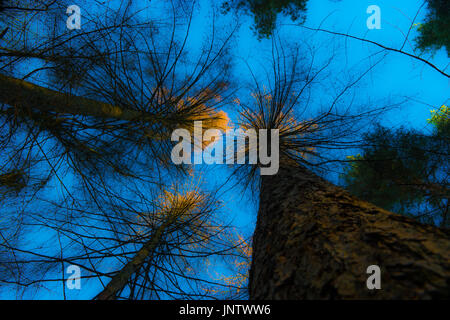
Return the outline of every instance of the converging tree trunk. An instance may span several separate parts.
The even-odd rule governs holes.
[[[141,120],[146,115],[141,112],[122,108],[98,101],[82,97],[59,92],[23,80],[0,74],[0,102],[11,106],[23,109],[35,109],[40,111],[72,114],[73,115],[90,116],[109,119],[126,120]]]
[[[344,190],[324,180],[302,166],[281,166],[277,175],[262,177],[258,218],[253,241],[253,257],[249,281],[250,299],[425,299],[450,297],[450,231],[429,225],[425,225],[407,217],[392,213],[356,198]],[[369,289],[367,283],[372,274],[366,270],[372,264],[380,267],[381,289]]]
[[[165,230],[170,224],[174,222],[173,218],[168,221],[156,229],[155,233],[142,247],[128,263],[121,269],[118,272],[107,285],[95,298],[98,300],[113,300],[117,299],[117,295],[122,291],[131,278],[142,266],[147,259],[151,257],[155,249],[161,241]]]

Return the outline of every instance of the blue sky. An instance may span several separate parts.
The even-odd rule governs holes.
[[[408,102],[386,114],[382,119],[383,124],[390,127],[404,126],[419,129],[426,128],[430,110],[448,104],[450,80],[422,62],[413,59],[401,54],[392,52],[386,55],[376,67],[359,83],[357,100],[364,104],[373,104],[404,100],[408,96]],[[324,0],[309,0],[305,26],[313,28],[318,27],[376,41],[388,47],[397,48],[401,47],[413,19],[423,2],[418,0],[381,1],[347,0],[338,1]],[[370,44],[337,36],[313,32],[292,24],[292,20],[279,16],[277,35],[281,40],[291,44],[305,42],[317,48],[317,62],[326,59],[332,54],[336,55],[330,70],[330,82],[354,76],[365,70],[375,61],[381,58],[380,48]],[[239,16],[240,25],[234,43],[232,53],[234,57],[234,76],[244,88],[251,80],[246,62],[256,74],[262,74],[270,56],[271,40],[258,40],[250,28],[253,22],[251,16]],[[257,205],[248,192],[244,193],[239,187],[228,190],[228,185],[222,189],[221,197],[225,204],[224,212],[226,220],[231,220],[244,236],[248,237],[252,234],[256,219]],[[199,7],[195,14],[189,44],[194,51],[205,35],[209,33],[214,10],[210,0],[201,0]],[[223,184],[231,171],[225,166],[201,167],[206,170],[204,176],[207,186],[212,188]],[[366,24],[369,15],[365,12],[369,5],[378,5],[381,10],[381,30],[368,30]],[[443,70],[450,63],[444,48],[432,55],[428,54],[422,56]],[[229,32],[234,25],[236,16],[230,15],[219,17],[218,26]],[[414,39],[418,33],[413,28],[403,50],[414,53]],[[317,100],[325,103],[332,93],[323,88],[316,92]],[[76,297],[90,298],[96,290],[90,288],[79,293]],[[226,108],[232,121],[236,121],[236,105],[231,105]],[[427,10],[424,6],[417,16],[416,23],[423,22]],[[40,292],[39,298],[55,298],[54,292]]]
[[[358,89],[358,99],[365,104],[404,100],[408,98],[406,103],[384,115],[381,120],[383,125],[391,127],[402,126],[419,129],[426,129],[430,110],[448,104],[449,92],[449,80],[428,65],[399,53],[390,52],[381,61],[361,82]],[[423,22],[426,14],[426,5],[419,11],[423,2],[418,0],[382,1],[344,0],[340,1],[320,0],[310,0],[308,4],[307,18],[304,25],[313,28],[321,28],[375,41],[383,45],[397,49],[401,47],[417,13],[416,23]],[[290,18],[279,16],[277,34],[281,39],[292,43],[306,41],[318,47],[318,60],[327,58],[333,48],[338,48],[331,74],[338,78],[341,71],[358,74],[384,55],[377,46],[348,38],[309,31],[294,25]],[[244,85],[249,79],[249,73],[244,61],[248,63],[256,74],[266,66],[271,48],[271,40],[258,40],[250,28],[253,22],[251,16],[239,16],[241,26],[238,32],[236,45],[233,50],[235,57],[235,75]],[[247,196],[235,191],[226,194],[228,205],[237,225],[243,226],[246,233],[252,230],[257,209]],[[213,10],[208,1],[201,1],[199,14],[194,18],[192,37],[198,37],[208,31],[209,20],[204,17],[211,17]],[[368,30],[366,23],[370,15],[365,12],[370,5],[378,5],[381,10],[381,29]],[[445,69],[450,61],[444,48],[433,54],[426,54],[422,56],[440,68]],[[417,35],[416,28],[412,28],[403,50],[414,54],[414,40]],[[208,177],[208,181],[225,180],[226,172],[219,174],[215,168],[213,178]],[[234,20],[229,15],[223,23],[224,27],[230,30]],[[230,107],[229,114],[233,120],[233,107]],[[326,92],[318,92],[319,95],[326,95]],[[367,58],[377,53],[373,59]]]
[[[315,28],[320,27],[326,29],[376,41],[386,46],[394,48],[400,48],[404,40],[412,21],[423,1],[410,0],[394,1],[375,1],[345,0],[337,2],[328,0],[308,1],[308,11],[305,26]],[[449,80],[424,63],[398,53],[392,52],[377,66],[363,82],[361,97],[378,98],[392,96],[406,96],[417,99],[416,103],[411,102],[400,111],[385,117],[386,125],[404,125],[422,128],[426,123],[431,106],[439,106],[448,102],[449,94]],[[310,32],[296,26],[288,26],[293,23],[287,18],[280,17],[278,33],[284,39],[294,42],[313,38],[315,44],[322,46],[328,43],[332,44],[336,43],[347,47],[336,58],[338,64],[345,64],[346,69],[358,68],[367,57],[381,50],[379,47],[358,41],[330,35]],[[251,18],[247,18],[239,33],[238,47],[236,47],[236,55],[242,58],[257,61],[263,59],[262,55],[270,50],[270,40],[258,41],[250,30]],[[367,30],[366,21],[369,16],[366,12],[367,7],[374,4],[381,8],[381,30]],[[445,49],[441,49],[433,55],[423,56],[442,69],[446,68],[449,62]],[[404,50],[413,53],[414,40],[418,32],[414,28],[410,34]],[[422,22],[426,13],[425,5],[418,15],[416,22]],[[324,56],[328,53],[323,48],[321,52]]]
[[[275,33],[284,41],[292,43],[305,41],[317,48],[317,61],[328,58],[332,49],[338,49],[331,70],[331,75],[338,78],[348,72],[350,77],[360,74],[380,58],[380,63],[359,83],[357,99],[365,105],[402,101],[407,101],[399,107],[385,114],[380,120],[383,125],[390,127],[404,127],[428,130],[427,121],[431,110],[448,103],[450,80],[422,62],[395,52],[386,53],[374,45],[343,37],[309,31],[297,26],[287,17],[278,16],[279,27]],[[415,16],[415,23],[423,22],[426,14],[426,5],[419,11],[423,2],[417,0],[381,1],[345,0],[341,1],[319,0],[309,0],[307,18],[304,25],[313,28],[320,28],[368,39],[398,50],[402,45]],[[256,74],[263,71],[269,62],[272,40],[258,40],[251,29],[252,22],[251,16],[239,16],[241,25],[238,32],[236,44],[232,52],[235,57],[234,74],[243,86],[250,81],[247,62]],[[237,188],[223,194],[229,216],[244,235],[251,236],[256,220],[257,206],[248,192],[244,194]],[[210,17],[213,11],[208,1],[201,1],[199,14],[194,18],[192,37],[199,37],[207,32],[210,20],[204,17]],[[369,16],[366,12],[368,5],[378,5],[381,10],[381,29],[368,30],[366,22]],[[229,172],[223,167],[208,168],[209,174],[204,175],[210,185],[219,185],[225,181]],[[421,55],[441,69],[445,70],[449,63],[445,48],[431,54]],[[403,51],[413,53],[417,29],[412,27]],[[233,25],[234,17],[228,16],[222,24],[228,32]],[[230,106],[226,109],[232,120],[236,120],[235,107]],[[316,94],[325,96],[329,93],[320,90]]]

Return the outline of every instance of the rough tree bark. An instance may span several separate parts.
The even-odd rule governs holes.
[[[354,197],[344,190],[322,179],[302,166],[281,166],[277,175],[262,177],[258,218],[253,240],[253,259],[250,272],[249,287],[251,299],[415,299],[450,298],[450,231],[422,224],[410,218],[389,212]],[[381,290],[368,290],[366,283],[369,276],[366,272],[369,265],[378,265],[381,269]]]

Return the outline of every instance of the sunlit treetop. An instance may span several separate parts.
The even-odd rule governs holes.
[[[448,135],[450,131],[449,129],[450,125],[450,109],[447,105],[443,105],[437,110],[431,110],[431,118],[427,120],[430,124],[434,125],[436,129],[439,134],[446,134]]]
[[[303,159],[309,154],[315,154],[312,146],[305,144],[306,136],[315,133],[319,126],[312,120],[298,120],[293,109],[288,107],[277,99],[270,93],[262,92],[264,93],[253,93],[254,104],[259,107],[253,108],[243,107],[240,113],[240,127],[246,130],[253,129],[257,132],[261,129],[279,129],[279,141],[280,155],[289,155],[289,158],[298,159]]]

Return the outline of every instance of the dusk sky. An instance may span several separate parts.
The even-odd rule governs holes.
[[[363,105],[404,102],[378,119],[384,126],[397,128],[402,126],[426,131],[430,129],[427,120],[430,116],[430,111],[448,103],[450,96],[450,84],[449,79],[422,62],[395,52],[387,53],[375,45],[344,37],[306,30],[298,26],[287,17],[279,15],[278,20],[279,27],[276,34],[285,41],[292,44],[304,42],[317,48],[317,67],[322,59],[328,59],[333,49],[337,52],[331,67],[331,81],[353,79],[378,61],[380,62],[358,83],[358,101]],[[345,0],[341,1],[321,0],[308,1],[307,19],[304,26],[329,30],[375,41],[387,47],[397,49],[401,48],[411,25],[423,22],[426,12],[426,6],[421,7],[423,0],[380,1]],[[236,48],[232,51],[236,57],[234,67],[241,84],[252,84],[248,66],[256,73],[261,72],[262,78],[270,65],[272,39],[258,40],[251,28],[253,21],[250,16],[240,16],[242,25],[239,29]],[[241,226],[247,235],[252,235],[257,206],[237,189],[226,193],[226,204],[237,225]],[[213,10],[210,5],[210,1],[202,1],[193,24],[194,28],[191,37],[195,39],[202,34],[207,34],[210,21],[206,17],[211,17]],[[423,54],[424,58],[443,70],[448,70],[449,61],[444,47],[433,54]],[[370,5],[378,5],[381,10],[381,29],[368,30],[366,22],[371,15],[365,12]],[[412,27],[403,49],[405,52],[420,54],[414,48],[417,35],[417,27]],[[219,186],[227,177],[228,169],[214,167],[208,181],[216,181]],[[331,86],[329,91],[322,87],[317,92],[322,104],[335,93]],[[225,31],[229,31],[233,23],[232,17],[226,17],[229,22],[222,22]],[[236,106],[231,106],[227,112],[235,119]],[[252,216],[248,214],[249,207],[255,212]],[[331,179],[336,179],[337,175],[331,175]],[[220,22],[225,17],[218,17]],[[224,175],[217,175],[218,170]]]
[[[300,52],[309,58],[314,51],[314,68],[320,68],[327,59],[333,58],[321,83],[313,88],[309,112],[311,114],[330,103],[341,86],[354,81],[363,73],[368,72],[356,82],[352,92],[342,98],[341,104],[351,106],[349,112],[371,107],[396,106],[377,118],[368,122],[364,131],[369,131],[377,121],[390,128],[406,127],[429,132],[431,127],[427,122],[431,110],[449,104],[450,79],[425,63],[401,53],[384,50],[377,45],[340,35],[333,35],[326,32],[310,30],[319,28],[373,41],[389,48],[398,49],[423,58],[444,72],[449,73],[449,58],[444,47],[435,52],[423,53],[416,49],[417,25],[424,21],[427,10],[422,0],[340,0],[309,0],[307,6],[306,21],[301,25],[287,17],[279,15],[274,36],[270,39],[259,39],[252,29],[253,17],[242,13],[231,12],[225,15],[220,12],[220,1],[200,0],[196,7],[188,40],[187,48],[194,53],[198,51],[205,38],[209,37],[213,21],[223,37],[237,27],[231,47],[233,77],[236,99],[251,95],[253,83],[252,72],[262,84],[270,73],[273,44],[283,43],[287,49],[298,46]],[[227,183],[231,170],[227,165],[195,166],[195,170],[202,173],[201,178],[195,177],[200,185],[212,190],[220,188],[218,194],[224,206],[221,210],[224,221],[232,224],[245,239],[250,239],[254,231],[258,208],[258,196],[253,195],[250,189],[244,189],[238,181]],[[366,12],[370,5],[377,5],[381,11],[381,29],[369,30],[366,23],[371,14]],[[91,299],[101,287],[99,283],[85,287],[80,291],[68,292],[69,298]],[[232,100],[223,108],[230,118],[231,124],[237,125],[240,106]],[[54,288],[50,285],[50,289],[40,290],[34,298],[45,299],[62,298],[60,287]],[[151,1],[143,16],[157,17],[163,12],[158,1]],[[221,262],[217,260],[217,264],[204,269],[212,276],[229,272]],[[332,182],[338,184],[342,167],[337,166],[325,176]],[[348,149],[335,154],[341,159],[357,153],[358,149]],[[16,292],[3,290],[0,294],[0,298],[16,298]],[[23,67],[23,73],[39,66],[37,62]],[[81,15],[92,10],[82,6]],[[70,185],[71,175],[64,177]],[[110,8],[114,9],[114,1],[111,1]],[[45,235],[39,234],[40,239],[45,239]]]

